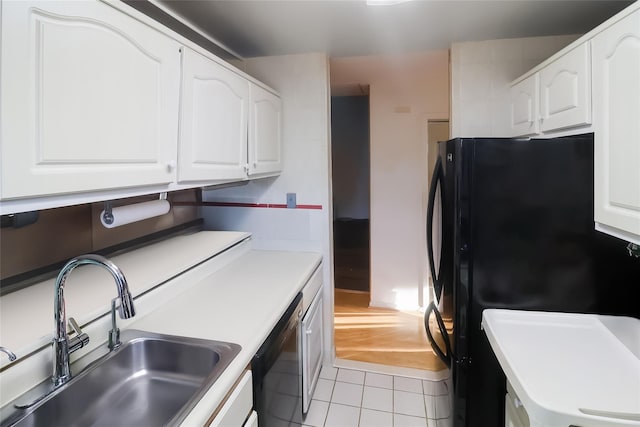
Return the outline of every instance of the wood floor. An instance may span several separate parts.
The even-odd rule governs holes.
[[[401,367],[437,371],[447,368],[433,352],[428,342],[424,331],[423,316],[421,312],[405,312],[388,309],[374,308],[368,307],[369,301],[369,293],[335,289],[334,313],[335,325],[335,342],[337,358]]]

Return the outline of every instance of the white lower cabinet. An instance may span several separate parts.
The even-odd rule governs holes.
[[[592,40],[595,150],[595,216],[596,228],[640,245],[640,8],[633,13],[596,35]]]
[[[319,376],[322,367],[323,351],[323,307],[322,288],[317,293],[302,320],[302,325],[301,332],[303,335],[301,340],[302,344],[302,367],[303,371],[302,376],[303,412],[307,413]]]
[[[253,397],[252,376],[251,371],[247,371],[241,378],[218,413],[209,425],[214,426],[226,427],[235,426],[241,426],[245,425],[250,426],[255,425],[250,423],[244,424],[256,412],[252,411],[253,405]],[[257,418],[255,424],[257,426]]]
[[[252,411],[249,417],[243,425],[243,427],[258,427],[258,417],[256,412]]]
[[[120,188],[170,184],[175,181],[180,77],[179,43],[106,4],[98,1],[58,2],[4,1],[2,5],[1,46],[2,51],[0,101],[1,123],[1,199],[9,199],[84,192]]]
[[[529,427],[530,425],[529,419],[526,411],[522,404],[508,382],[507,383],[507,392],[505,396],[505,427]]]

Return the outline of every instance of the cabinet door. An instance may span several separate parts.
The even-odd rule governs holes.
[[[303,377],[302,375],[303,387],[303,412],[307,413],[322,365],[323,353],[323,317],[322,319],[323,307],[322,290],[319,291],[302,321],[302,332],[304,336],[302,339]]]
[[[178,123],[178,107],[180,78],[179,45],[167,37],[102,2],[49,2],[7,1],[2,3],[2,62],[1,67],[2,161],[2,198],[6,199],[129,187],[165,184],[175,181],[175,169]]]
[[[506,393],[505,400],[505,427],[529,427],[528,417],[521,415],[524,411],[522,407],[516,408],[513,402],[513,397]]]
[[[582,44],[547,66],[540,71],[540,131],[544,132],[583,125],[591,123],[591,85],[589,47],[589,41]]]
[[[252,83],[250,89],[251,109],[249,131],[249,175],[271,175],[278,174],[282,169],[282,149],[281,144],[282,104],[279,97]]]
[[[521,136],[534,135],[539,133],[538,109],[539,77],[537,73],[514,85],[510,89],[511,128],[511,136]]]
[[[253,393],[252,376],[251,371],[247,371],[238,382],[228,398],[212,420],[205,425],[225,427],[234,426],[242,426],[249,416],[252,411],[253,401]]]
[[[181,115],[179,163],[178,178],[180,182],[191,181],[223,180],[246,179],[247,149],[247,123],[249,92],[249,82],[237,74],[217,63],[187,48],[183,48],[183,81]]]
[[[243,425],[243,427],[258,427],[258,417],[256,412],[252,411],[248,418]]]
[[[592,41],[593,57],[593,77],[595,149],[595,222],[613,228],[611,234],[621,231],[633,236],[620,236],[636,242],[640,241],[640,9],[597,35]]]

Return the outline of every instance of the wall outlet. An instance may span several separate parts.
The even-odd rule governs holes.
[[[296,193],[287,193],[286,196],[286,200],[287,208],[291,209],[296,208]]]

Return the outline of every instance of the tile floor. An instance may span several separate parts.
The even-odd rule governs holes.
[[[324,366],[321,372],[308,413],[303,426],[314,427],[447,427],[451,427],[450,395],[448,381],[431,381],[348,369],[328,367]]]

